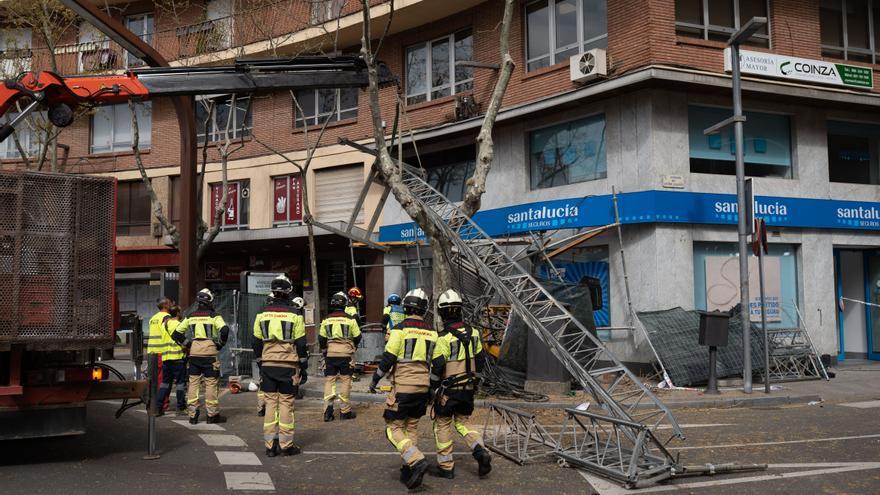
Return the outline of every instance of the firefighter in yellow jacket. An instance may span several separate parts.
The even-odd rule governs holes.
[[[325,403],[324,422],[334,420],[334,399],[338,397],[340,401],[340,419],[355,419],[356,413],[351,409],[350,394],[352,378],[352,358],[361,339],[361,334],[357,319],[346,312],[347,299],[345,294],[338,292],[331,297],[330,304],[331,312],[321,323],[318,336],[319,346],[324,357],[325,367],[325,384],[324,399]]]
[[[214,311],[212,291],[206,288],[197,293],[197,309],[179,324],[171,337],[178,343],[189,349],[187,402],[190,424],[198,424],[200,403],[199,390],[203,381],[205,386],[205,407],[207,414],[207,423],[222,423],[227,420],[219,414],[219,388],[220,364],[217,357],[221,349],[226,345],[229,335],[229,329],[222,317]]]
[[[265,417],[266,409],[265,393],[263,392],[262,387],[259,387],[257,391],[257,415],[260,417]],[[296,297],[292,299],[292,305],[297,315],[302,315],[302,311],[304,306],[304,299],[301,297]],[[256,355],[256,360],[260,374],[262,376],[262,360],[260,355]],[[271,296],[266,300],[271,299]]]
[[[172,385],[176,382],[177,416],[185,415],[187,410],[186,395],[187,378],[185,365],[186,354],[184,348],[173,339],[174,332],[180,323],[179,319],[180,309],[170,299],[162,297],[159,302],[160,311],[150,321],[150,334],[159,336],[158,344],[160,348],[162,363],[162,379],[157,396],[157,403],[159,407],[158,416],[164,415],[164,405],[170,394]],[[162,310],[164,303],[171,303],[170,307]]]
[[[438,311],[444,323],[444,328],[440,333],[437,346],[443,355],[445,363],[440,385],[436,392],[433,404],[434,421],[433,426],[437,451],[437,465],[428,472],[434,476],[450,479],[454,478],[453,443],[456,432],[463,437],[478,465],[478,475],[484,478],[491,470],[491,456],[485,447],[481,435],[467,423],[474,409],[474,397],[478,383],[477,373],[481,372],[485,362],[485,356],[481,343],[480,333],[462,322],[462,299],[456,291],[450,289],[441,294],[438,300]]]
[[[294,444],[294,400],[297,386],[306,383],[308,362],[307,341],[303,318],[291,303],[292,282],[283,274],[270,282],[271,297],[266,307],[255,317],[253,350],[257,356],[261,356],[261,389],[264,393],[266,407],[263,428],[266,456],[273,457],[280,453],[286,456],[300,454],[302,450]]]
[[[428,297],[422,289],[415,289],[406,294],[403,303],[406,319],[392,329],[379,366],[372,379],[370,391],[375,393],[379,380],[388,374],[393,387],[388,396],[383,417],[386,423],[386,436],[402,457],[405,464],[401,468],[401,481],[409,489],[419,486],[428,468],[428,464],[418,446],[417,430],[419,419],[425,415],[431,395],[431,389],[439,384],[439,374],[443,370],[444,362],[437,345],[437,333],[429,322],[422,320],[428,309]]]

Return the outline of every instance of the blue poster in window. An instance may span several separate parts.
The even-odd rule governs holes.
[[[593,312],[595,323],[597,327],[610,326],[610,315],[609,311],[610,297],[609,267],[608,262],[602,261],[592,261],[590,262],[554,262],[554,266],[566,282],[574,284],[578,283],[585,277],[590,277],[599,279],[601,286],[603,305],[602,309]],[[546,264],[541,264],[538,268],[538,273],[541,277],[548,278],[554,278],[550,267]]]

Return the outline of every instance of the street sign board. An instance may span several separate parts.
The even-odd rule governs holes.
[[[873,73],[870,67],[852,65],[794,57],[771,53],[740,50],[740,69],[742,74],[756,75],[799,82],[815,83],[861,89],[873,89]],[[730,48],[724,50],[725,71],[732,72]]]

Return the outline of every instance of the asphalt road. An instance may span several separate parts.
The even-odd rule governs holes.
[[[144,461],[147,414],[131,410],[118,420],[113,419],[115,405],[103,402],[91,403],[88,409],[89,431],[85,436],[4,443],[0,454],[0,494],[193,494],[226,492],[243,493],[276,493],[325,494],[406,493],[397,479],[400,460],[384,437],[379,405],[358,405],[359,417],[353,421],[322,423],[320,402],[308,399],[297,402],[297,442],[305,451],[301,456],[265,458],[262,443],[262,419],[255,416],[254,393],[223,397],[220,404],[230,421],[215,430],[194,429],[174,422],[185,418],[168,417],[158,418],[161,460]],[[676,410],[678,421],[684,425],[687,440],[669,444],[684,464],[735,462],[771,464],[769,471],[725,476],[677,479],[668,484],[642,490],[626,490],[574,469],[563,468],[551,461],[521,467],[496,455],[489,479],[478,480],[475,464],[461,443],[457,443],[456,480],[426,479],[419,493],[477,493],[630,494],[659,492],[712,494],[767,493],[880,493],[880,400],[872,407],[860,408],[831,405],[798,406],[758,409]],[[434,450],[428,420],[422,420],[419,445],[426,453]],[[541,414],[542,422],[552,426],[560,416],[552,412]]]

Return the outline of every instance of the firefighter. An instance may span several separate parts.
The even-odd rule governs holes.
[[[474,395],[478,384],[477,373],[481,372],[485,362],[485,358],[479,331],[469,327],[462,322],[462,299],[456,291],[450,289],[441,294],[438,300],[438,311],[444,323],[444,327],[439,336],[438,347],[442,352],[445,364],[440,385],[436,392],[433,403],[433,427],[437,451],[437,466],[433,466],[428,473],[434,476],[450,479],[454,478],[453,447],[455,432],[461,435],[467,444],[478,464],[478,475],[484,478],[491,470],[491,456],[486,448],[479,433],[467,423],[474,409]]]
[[[160,297],[157,301],[157,306],[158,312],[153,315],[149,321],[148,334],[145,338],[146,342],[146,350],[147,354],[160,354],[165,350],[164,337],[166,333],[164,328],[166,321],[171,318],[170,311],[174,305],[174,301],[167,297]]]
[[[347,293],[348,300],[344,310],[346,314],[362,323],[361,319],[359,307],[360,302],[363,298],[362,291],[356,286],[349,289]]]
[[[320,348],[324,357],[325,367],[325,383],[324,398],[325,404],[324,421],[329,422],[334,420],[334,400],[338,397],[340,401],[340,418],[344,420],[356,418],[356,413],[351,409],[350,394],[352,378],[352,358],[361,339],[361,333],[357,320],[345,312],[347,301],[346,295],[340,292],[332,296],[330,302],[331,313],[321,322],[318,338]]]
[[[291,301],[292,284],[286,276],[280,275],[271,282],[271,296],[265,308],[255,317],[253,349],[256,355],[261,356],[261,389],[265,395],[266,407],[263,431],[267,457],[274,457],[280,453],[286,456],[300,454],[302,449],[294,444],[294,399],[298,385],[305,384],[307,380],[308,354],[304,320]]]
[[[162,381],[157,395],[158,404],[163,405],[162,409],[158,412],[158,416],[164,415],[164,403],[169,397],[172,385],[176,382],[177,415],[182,416],[186,414],[186,385],[187,381],[186,370],[186,356],[185,349],[173,339],[174,332],[180,323],[180,308],[172,303],[167,317],[160,326],[162,333],[162,344],[165,348],[162,352]]]
[[[406,294],[403,303],[406,319],[392,330],[379,366],[371,381],[370,392],[375,393],[379,380],[389,374],[392,387],[387,399],[383,417],[386,423],[386,437],[403,458],[400,481],[409,489],[419,486],[425,473],[428,469],[428,464],[418,446],[417,430],[419,419],[425,415],[431,395],[431,389],[439,385],[437,378],[444,367],[443,357],[436,345],[438,336],[432,325],[423,319],[428,309],[428,297],[423,289],[415,289]]]
[[[205,386],[205,407],[207,414],[207,423],[222,423],[226,421],[219,413],[219,387],[220,365],[217,355],[226,344],[229,336],[229,329],[222,317],[214,311],[214,297],[211,291],[205,287],[197,295],[197,310],[179,324],[171,337],[178,343],[189,349],[187,404],[190,424],[197,424],[199,419],[200,387],[203,381]]]
[[[260,418],[265,416],[266,408],[265,394],[262,389],[262,387],[259,387],[257,393],[258,410],[257,414]],[[302,297],[295,297],[292,301],[292,306],[296,312],[297,315],[302,315],[302,310],[304,306],[304,301]],[[257,363],[261,376],[262,374],[262,361],[261,356],[257,353]],[[272,301],[271,295],[267,300],[267,304]]]
[[[393,293],[388,296],[387,303],[383,311],[382,327],[383,327],[385,341],[387,342],[390,330],[405,319],[401,296],[395,293]]]

